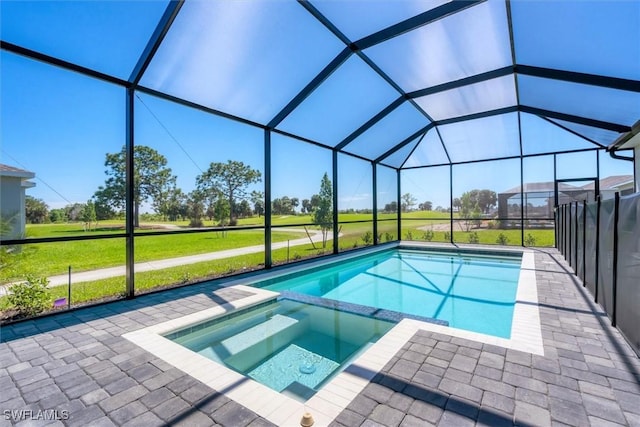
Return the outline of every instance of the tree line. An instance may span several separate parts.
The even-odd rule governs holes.
[[[229,160],[225,163],[211,162],[208,168],[195,178],[195,189],[187,194],[177,186],[177,177],[173,174],[166,157],[153,148],[141,145],[134,148],[133,203],[134,226],[139,228],[141,206],[147,204],[164,221],[188,220],[193,227],[202,226],[205,219],[221,225],[236,225],[238,218],[263,215],[265,211],[264,193],[260,191],[247,192],[249,185],[262,181],[261,172],[240,161]],[[96,221],[122,218],[126,201],[126,152],[124,146],[118,153],[106,153],[105,166],[106,180],[86,203],[74,203],[60,209],[49,209],[45,202],[30,196],[26,196],[26,221],[30,223],[81,221],[90,227]],[[295,215],[299,207],[301,213],[314,215],[326,208],[328,191],[332,189],[326,172],[321,182],[320,192],[306,199],[284,196],[271,200],[272,215]],[[496,205],[497,197],[494,191],[485,189],[466,192],[453,200],[453,207],[457,209],[462,218],[478,217],[489,212]],[[411,211],[417,205],[419,211],[433,211],[432,201],[417,203],[417,199],[408,192],[401,196],[400,207],[403,212]],[[383,212],[393,213],[398,211],[398,202],[392,201],[384,206]],[[447,211],[439,205],[435,211]]]
[[[225,163],[212,162],[206,170],[196,177],[194,190],[187,193],[177,186],[177,177],[173,174],[166,158],[155,149],[143,145],[134,147],[133,204],[134,227],[140,227],[141,205],[149,204],[155,214],[168,221],[189,220],[192,227],[202,226],[205,219],[216,222],[220,225],[235,225],[238,218],[263,215],[265,211],[264,193],[260,191],[247,192],[250,185],[262,180],[261,172],[240,161],[229,160]],[[101,220],[123,218],[126,201],[126,152],[124,146],[118,153],[106,153],[105,166],[106,180],[86,203],[72,203],[60,209],[50,209],[43,200],[26,196],[26,219],[28,223],[36,224],[50,222],[75,222],[80,221],[91,224]],[[299,205],[303,214],[319,215],[317,224],[324,223],[327,203],[332,206],[332,188],[326,172],[321,182],[320,193],[303,200],[286,196],[272,200],[272,213],[279,215],[295,214]]]

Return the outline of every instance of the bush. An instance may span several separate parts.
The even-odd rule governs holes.
[[[412,241],[413,239],[413,235],[411,230],[408,230],[405,235],[405,240]]]
[[[500,244],[501,245],[505,245],[507,244],[509,240],[507,236],[503,233],[500,233],[497,238],[496,243]]]
[[[475,232],[471,232],[468,237],[469,243],[476,244],[480,243],[479,242],[479,238],[478,233],[474,231]]]
[[[371,245],[373,242],[373,234],[371,231],[367,231],[362,237],[362,239],[365,245]]]
[[[536,238],[532,235],[529,233],[528,233],[525,238],[525,242],[524,240],[525,246],[535,246],[536,244]]]
[[[423,235],[423,239],[428,242],[430,242],[432,241],[434,237],[434,233],[433,230],[429,229],[430,230],[425,231]]]
[[[490,229],[494,229],[498,228],[498,226],[497,222],[492,220],[487,222],[487,228]]]
[[[202,219],[197,219],[193,218],[190,220],[189,227],[199,228],[204,226]]]
[[[446,242],[450,242],[451,240],[451,232],[447,231],[445,231],[444,234],[444,239]]]
[[[51,297],[47,291],[47,286],[49,282],[46,277],[36,278],[28,275],[25,282],[19,283],[14,285],[9,288],[9,294],[6,296],[9,302],[19,313],[29,316],[36,315],[44,311],[52,306],[52,301]]]
[[[394,238],[393,234],[389,233],[390,232],[385,232],[385,241],[389,242],[394,240]]]

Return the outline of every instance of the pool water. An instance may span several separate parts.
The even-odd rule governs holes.
[[[253,285],[276,291],[286,290],[345,302],[369,306],[448,321],[449,326],[510,339],[512,321],[521,263],[521,256],[492,256],[469,254],[405,250],[392,250],[366,256],[331,267],[326,267],[258,283]]]
[[[394,326],[393,322],[370,318],[354,314],[283,299],[262,305],[172,333],[166,337],[206,357],[224,365],[269,387],[304,402],[310,397],[354,358]]]

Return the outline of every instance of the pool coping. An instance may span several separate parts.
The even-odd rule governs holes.
[[[344,410],[369,382],[419,330],[424,330],[535,354],[544,355],[538,306],[534,253],[530,250],[522,249],[522,261],[510,339],[501,338],[412,319],[403,319],[341,372],[304,403],[282,394],[163,337],[164,334],[210,319],[224,316],[235,310],[247,308],[278,298],[279,293],[240,284],[230,284],[233,288],[251,294],[243,298],[172,320],[122,335],[128,340],[214,389],[277,425],[299,425],[303,413],[311,412],[317,425],[327,425]]]

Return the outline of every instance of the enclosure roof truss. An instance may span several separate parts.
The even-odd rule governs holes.
[[[409,0],[405,2],[316,0],[291,2],[274,2],[170,0],[142,7],[156,8],[150,23],[146,42],[128,46],[134,59],[120,69],[94,60],[100,49],[75,48],[44,29],[28,36],[5,24],[23,18],[27,12],[46,22],[46,2],[3,5],[1,50],[27,57],[279,133],[394,168],[428,166],[527,156],[538,141],[529,141],[523,127],[532,115],[540,119],[537,123],[564,132],[567,138],[580,138],[594,149],[607,147],[632,128],[640,115],[640,2],[617,1],[569,2],[533,2],[522,0]],[[426,152],[421,144],[437,144],[442,158],[421,155],[419,163],[413,156],[416,151]],[[88,27],[71,24],[67,30],[82,39]],[[106,37],[115,43],[118,28]],[[97,1],[103,8],[117,7]]]

